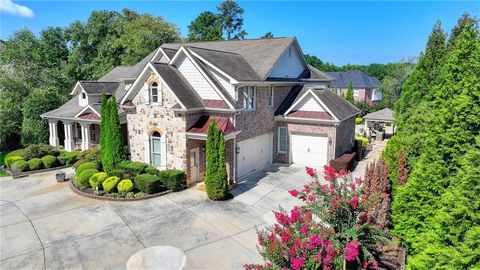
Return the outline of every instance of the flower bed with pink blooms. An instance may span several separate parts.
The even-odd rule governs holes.
[[[378,268],[379,255],[378,248],[380,244],[386,244],[390,242],[386,229],[378,225],[369,213],[372,206],[378,204],[378,196],[363,196],[362,187],[362,179],[358,178],[354,179],[343,171],[338,172],[329,166],[325,166],[324,177],[326,183],[322,184],[318,179],[316,171],[307,167],[307,173],[313,177],[313,181],[301,190],[290,190],[289,193],[294,197],[304,202],[303,206],[294,208],[289,212],[282,210],[274,212],[277,223],[272,226],[258,232],[259,251],[266,261],[266,265],[245,265],[245,269],[371,269]]]

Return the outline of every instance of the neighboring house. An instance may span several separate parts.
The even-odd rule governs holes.
[[[380,101],[382,97],[381,93],[377,89],[381,83],[376,77],[369,76],[363,72],[358,70],[353,71],[337,72],[325,72],[330,76],[335,79],[330,83],[330,87],[333,91],[339,95],[344,96],[349,86],[350,82],[352,83],[353,91],[354,98],[355,102],[365,102],[370,103]]]
[[[86,149],[99,142],[100,96],[102,92],[117,96],[118,110],[131,160],[149,163],[160,169],[171,168],[184,169],[187,174],[187,185],[202,181],[205,173],[205,145],[208,125],[214,120],[225,135],[229,180],[231,184],[255,170],[273,162],[296,163],[319,167],[352,148],[355,125],[354,118],[360,111],[327,89],[332,77],[306,64],[296,37],[283,38],[171,44],[165,44],[132,67],[118,66],[96,82],[79,81],[71,93],[74,97],[60,108],[42,115],[50,124],[50,144],[55,145],[63,144],[68,151],[77,148]]]

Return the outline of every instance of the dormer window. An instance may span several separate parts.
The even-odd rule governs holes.
[[[86,99],[86,93],[82,92],[81,95],[82,99]]]
[[[157,82],[153,82],[150,87],[150,99],[152,103],[160,103],[160,100],[159,87]]]

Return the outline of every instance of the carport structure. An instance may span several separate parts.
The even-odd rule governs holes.
[[[384,109],[370,113],[364,116],[365,130],[370,130],[370,127],[376,123],[382,125],[382,127],[385,123],[389,123],[392,124],[393,132],[395,134],[395,130],[394,115],[392,110],[388,108]]]

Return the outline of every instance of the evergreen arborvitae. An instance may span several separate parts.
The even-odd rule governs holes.
[[[213,200],[223,200],[228,198],[228,177],[225,164],[226,160],[225,155],[225,143],[223,133],[218,129],[217,129],[215,120],[210,123],[207,131],[206,152],[206,165],[205,185],[208,197]]]
[[[350,80],[348,88],[345,95],[345,99],[349,102],[353,104],[354,103],[354,99],[353,90],[352,82]]]
[[[443,62],[437,84],[428,89],[432,97],[423,96],[420,104],[424,103],[430,112],[428,125],[421,126],[425,129],[422,137],[423,147],[419,154],[417,162],[413,163],[408,180],[405,185],[397,187],[393,197],[392,210],[393,232],[400,237],[408,249],[409,255],[407,265],[412,269],[472,269],[478,267],[480,256],[478,250],[480,199],[479,167],[480,147],[480,57],[480,37],[477,22],[468,16],[463,16],[452,34]],[[412,156],[411,152],[404,151],[408,161]],[[399,132],[398,136],[402,139],[404,134]]]
[[[121,127],[118,115],[117,105],[116,100],[114,95],[109,100],[109,106],[108,104],[109,112],[109,141],[110,139],[109,145],[110,145],[109,149],[114,167],[120,163],[126,160],[125,150],[124,145],[122,141],[121,131]]]
[[[109,125],[110,122],[109,117],[110,113],[109,112],[109,103],[104,92],[103,92],[101,102],[101,112],[100,135],[100,142],[101,156],[102,164],[104,171],[110,171],[113,167],[113,162],[111,157],[111,153],[109,147],[109,136],[110,132]]]

